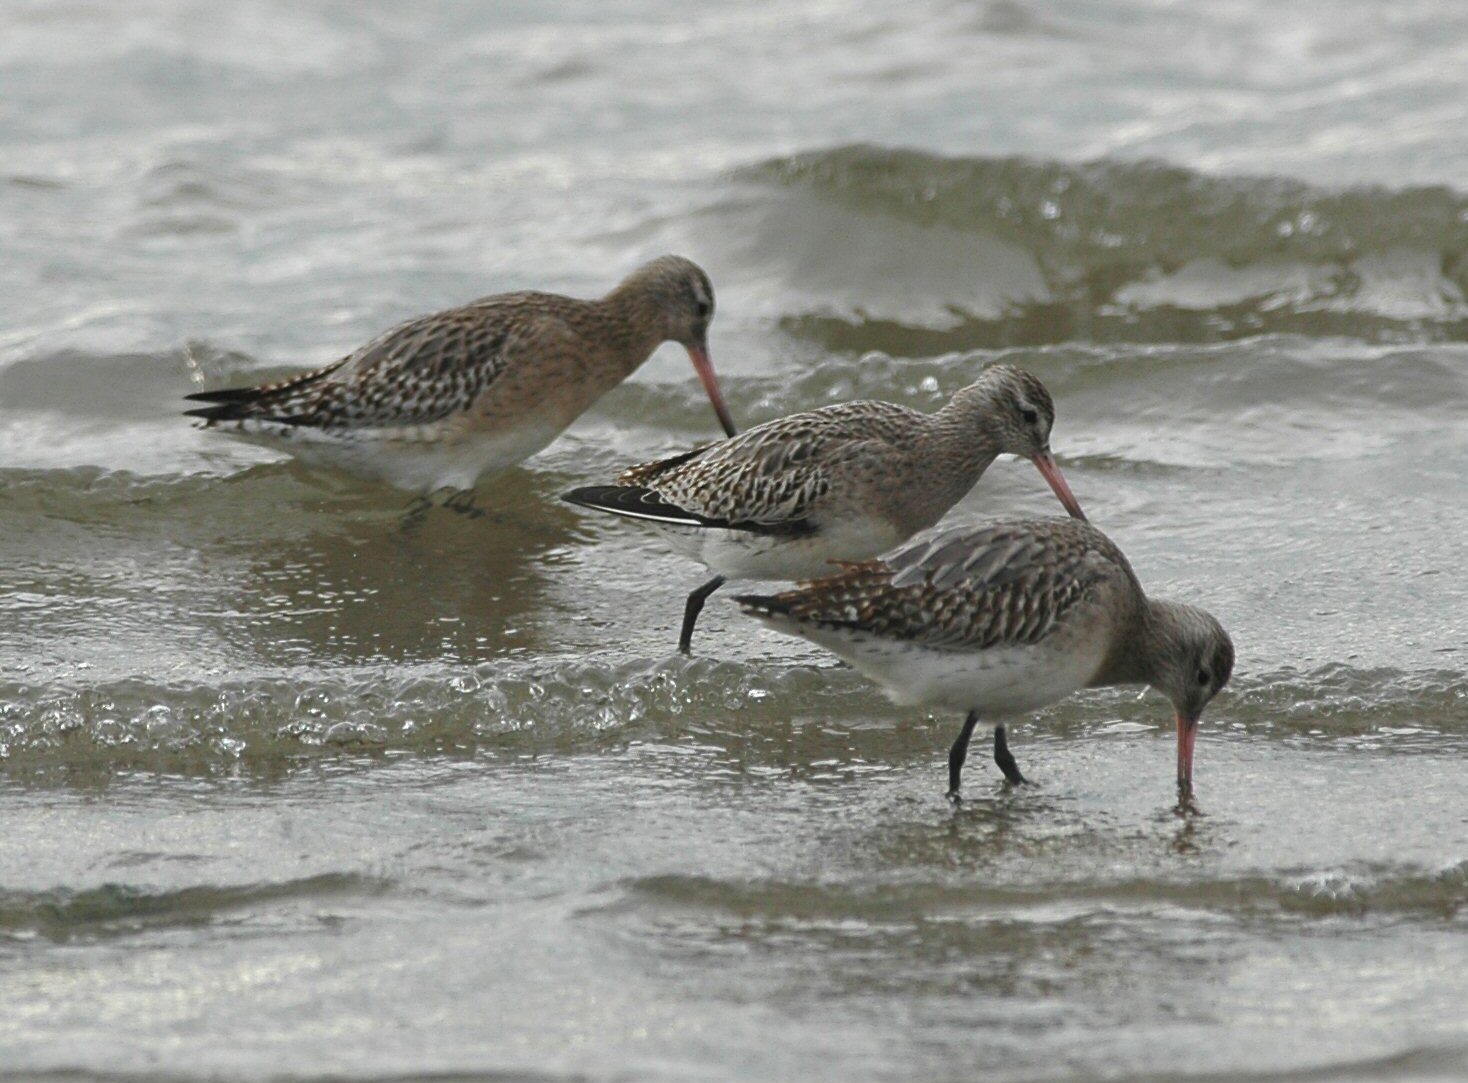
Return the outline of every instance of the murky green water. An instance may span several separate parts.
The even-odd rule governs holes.
[[[1468,579],[1468,197],[1461,190],[1468,20],[1453,4],[929,4],[439,6],[14,3],[0,10],[0,915],[0,1079],[644,1080],[1457,1079],[1468,1077]],[[855,396],[933,406],[997,356],[1035,370],[1057,398],[1056,452],[1091,517],[1121,543],[1151,590],[1206,605],[1232,630],[1240,661],[1197,742],[1198,818],[1173,812],[1171,718],[1160,699],[1116,691],[1080,696],[1017,726],[1012,744],[1034,788],[1011,793],[975,762],[958,813],[943,801],[945,751],[960,720],[895,709],[851,670],[710,600],[691,662],[672,653],[683,596],[703,576],[630,524],[578,516],[557,492],[715,433],[685,359],[670,347],[527,467],[480,487],[480,521],[441,512],[404,532],[405,497],[190,428],[177,413],[188,390],[324,362],[405,316],[515,285],[596,294],[640,260],[670,249],[699,259],[721,291],[712,347],[733,408],[744,423]],[[1053,511],[1053,500],[1028,465],[999,462],[955,515]]]

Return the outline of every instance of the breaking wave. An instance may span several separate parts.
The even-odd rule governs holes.
[[[1464,339],[1468,329],[1468,198],[1445,187],[1328,189],[1280,178],[1214,177],[1163,163],[1105,161],[1077,164],[1010,158],[948,158],[914,150],[857,145],[797,154],[747,166],[733,177],[751,190],[749,201],[726,207],[729,247],[753,270],[780,276],[793,308],[782,319],[786,330],[835,350],[879,349],[899,355],[1068,341],[1213,342],[1267,333],[1354,336],[1379,341]]]

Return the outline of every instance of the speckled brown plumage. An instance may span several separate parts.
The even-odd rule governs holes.
[[[774,596],[769,605],[793,620],[868,632],[878,636],[936,647],[988,648],[1039,643],[1083,601],[1094,599],[1103,586],[1112,585],[1124,599],[1139,600],[1142,592],[1122,552],[1097,530],[1079,521],[1056,519],[1040,532],[1028,521],[956,528],[881,560],[845,564],[838,574],[802,583],[798,589]]]
[[[1178,718],[1178,784],[1191,791],[1193,739],[1202,710],[1230,678],[1234,660],[1233,643],[1216,619],[1200,609],[1147,597],[1124,555],[1106,536],[1087,523],[1069,518],[1008,521],[951,529],[878,560],[847,564],[838,572],[778,594],[738,596],[745,611],[781,631],[806,638],[829,649],[881,684],[897,702],[942,705],[969,712],[963,730],[950,752],[950,796],[956,797],[969,739],[978,717],[1002,718],[1036,709],[1084,687],[1148,683],[1170,697]],[[1002,723],[995,732],[995,757],[1012,783],[1025,781],[1009,752]]]
[[[973,486],[994,458],[1004,452],[1027,455],[1046,448],[1055,417],[1053,401],[1041,382],[1030,373],[1012,366],[994,365],[934,415],[883,401],[854,401],[787,416],[759,425],[739,436],[683,455],[630,467],[617,476],[617,485],[650,489],[669,504],[713,521],[767,524],[836,516],[849,507],[901,521],[905,536],[931,525]],[[1020,413],[1033,408],[1038,420],[1027,426]]]
[[[551,348],[565,331],[546,294],[520,293],[495,297],[413,319],[386,332],[348,356],[318,370],[256,388],[238,390],[244,394],[227,406],[190,412],[211,422],[256,419],[328,430],[343,430],[431,424],[465,411],[502,375],[517,353]],[[190,398],[219,397],[222,393],[203,393]]]
[[[393,328],[338,362],[308,373],[263,386],[197,393],[188,398],[215,404],[187,412],[211,427],[282,440],[297,451],[306,443],[338,447],[337,461],[412,488],[468,487],[479,473],[513,464],[542,447],[600,397],[640,366],[661,342],[671,340],[685,345],[727,432],[734,431],[708,361],[706,335],[714,304],[712,287],[703,271],[686,259],[669,256],[641,267],[601,300],[584,300],[532,291],[496,295],[410,320]]]
[[[624,470],[613,485],[582,487],[564,498],[588,508],[652,522],[676,551],[704,563],[717,576],[688,599],[680,645],[685,651],[703,598],[727,577],[778,579],[820,575],[835,561],[873,557],[934,524],[973,487],[998,454],[1011,453],[1031,459],[1072,515],[1084,515],[1050,454],[1049,440],[1055,417],[1052,398],[1037,377],[1011,365],[991,365],[934,414],[880,401],[861,401],[825,407],[770,421],[730,440]]]

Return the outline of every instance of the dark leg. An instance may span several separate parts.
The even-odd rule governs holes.
[[[960,734],[951,747],[949,755],[949,774],[950,786],[947,796],[955,805],[962,803],[959,795],[962,768],[965,762],[971,737],[978,720],[978,711],[971,711],[967,716]]]
[[[470,489],[454,491],[443,503],[446,508],[456,513],[472,519],[476,519],[481,517],[486,513],[474,505],[474,491]]]
[[[400,525],[401,530],[405,533],[410,533],[421,527],[433,506],[432,502],[427,496],[418,495],[407,507]]]
[[[678,650],[685,655],[691,654],[691,637],[698,617],[707,598],[727,581],[724,576],[716,576],[689,594],[687,599]]]
[[[1021,773],[1014,758],[1007,745],[1007,733],[1005,725],[1000,724],[995,727],[994,736],[994,757],[995,761],[1011,784],[1023,784],[1027,781]]]

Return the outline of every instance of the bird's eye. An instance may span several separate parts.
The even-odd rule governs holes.
[[[1200,669],[1197,674],[1197,683],[1201,686],[1206,686],[1209,682],[1210,676],[1207,670]]]
[[[1037,423],[1039,419],[1038,412],[1033,409],[1026,408],[1021,411],[1021,415],[1025,423],[1032,425]]]
[[[696,304],[695,311],[698,318],[703,319],[708,317],[711,312],[711,304],[705,300],[699,300]]]

